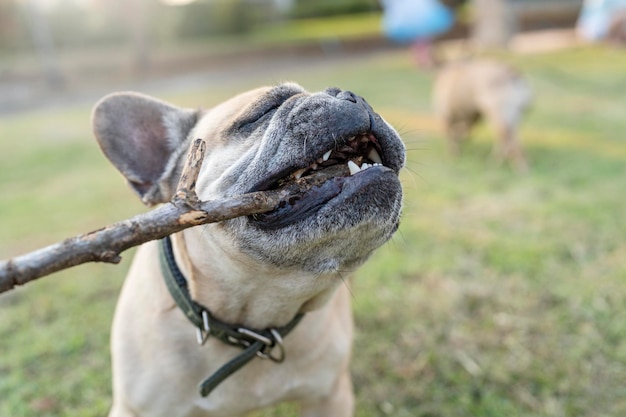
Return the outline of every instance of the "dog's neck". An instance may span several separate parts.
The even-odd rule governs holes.
[[[172,241],[176,262],[188,281],[191,296],[195,301],[204,306],[217,318],[227,323],[247,326],[258,329],[284,326],[299,313],[313,310],[320,307],[331,297],[338,285],[343,282],[339,274],[323,275],[300,271],[289,272],[261,264],[249,258],[244,257],[234,246],[222,245],[207,237],[207,233],[200,228],[192,228],[172,236]],[[194,244],[186,244],[193,240]]]

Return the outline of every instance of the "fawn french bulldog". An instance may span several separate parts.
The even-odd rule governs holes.
[[[518,171],[527,171],[528,165],[520,144],[518,129],[525,110],[529,106],[532,96],[530,87],[522,75],[506,64],[494,60],[480,59],[467,59],[447,64],[438,71],[433,90],[433,102],[436,113],[444,125],[451,152],[455,154],[459,154],[460,142],[468,136],[471,128],[483,117],[494,132],[495,138],[494,155],[498,161],[510,161]]]
[[[202,137],[207,143],[206,156],[195,187],[200,199],[209,200],[274,189],[301,181],[303,190],[271,212],[190,228],[159,242],[149,242],[138,249],[119,298],[112,331],[113,391],[112,417],[240,416],[250,411],[284,401],[298,402],[304,417],[351,417],[354,404],[349,366],[353,328],[349,293],[345,279],[397,230],[403,196],[398,175],[405,158],[405,148],[397,133],[360,96],[335,88],[312,94],[292,82],[245,92],[207,111],[186,110],[138,93],[116,93],[102,98],[93,111],[94,133],[104,153],[146,204],[151,205],[168,201],[174,193],[191,140]]]

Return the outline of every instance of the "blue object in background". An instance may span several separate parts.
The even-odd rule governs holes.
[[[613,15],[617,12],[626,10],[626,0],[585,0],[579,16],[576,29],[579,35],[588,40],[593,41],[601,40],[607,35],[609,26]]]
[[[446,7],[436,0],[384,0],[383,4],[384,10],[383,20],[382,24],[385,35],[392,40],[401,43],[406,43],[422,39],[428,39],[448,31],[452,26],[454,22],[454,17],[452,12]]]

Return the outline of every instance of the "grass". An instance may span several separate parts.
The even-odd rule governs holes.
[[[623,95],[626,56],[612,49],[586,48],[539,55],[502,56],[526,71],[536,91],[535,104],[520,132],[533,170],[522,176],[489,161],[491,142],[487,128],[478,128],[458,159],[448,157],[429,108],[430,75],[415,71],[405,53],[392,53],[319,67],[272,74],[166,97],[184,105],[207,105],[241,89],[287,77],[297,80],[312,91],[334,84],[361,94],[403,134],[409,150],[407,168],[401,177],[407,194],[401,231],[356,274],[352,284],[357,331],[353,367],[358,417],[388,416],[413,417],[622,416],[626,414],[626,202],[622,192],[626,189],[626,99]],[[115,302],[130,256],[122,266],[89,265],[72,269],[0,296],[0,416],[100,416],[106,413],[110,398],[109,327]],[[143,210],[98,150],[88,131],[89,108],[78,107],[4,118],[0,124],[0,258],[12,256],[71,235],[102,226]],[[252,415],[256,417],[282,417],[295,415],[290,405]]]
[[[358,38],[366,36],[382,35],[381,30],[381,13],[372,12],[368,13],[320,18],[300,19],[295,21],[291,19],[280,24],[266,26],[254,31],[250,36],[250,40],[261,43],[291,42],[333,39],[341,39]]]

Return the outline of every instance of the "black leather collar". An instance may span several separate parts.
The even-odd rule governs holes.
[[[173,253],[171,240],[169,236],[160,240],[160,260],[161,270],[168,288],[177,305],[196,328],[198,344],[203,345],[209,337],[213,337],[229,345],[240,347],[244,351],[219,369],[200,384],[200,394],[205,397],[226,378],[257,356],[279,363],[285,359],[285,350],[283,344],[283,339],[300,321],[304,314],[298,314],[286,325],[282,327],[259,330],[225,323],[212,316],[208,309],[193,300],[190,295],[186,279],[177,265]],[[273,353],[278,349],[278,354]]]

